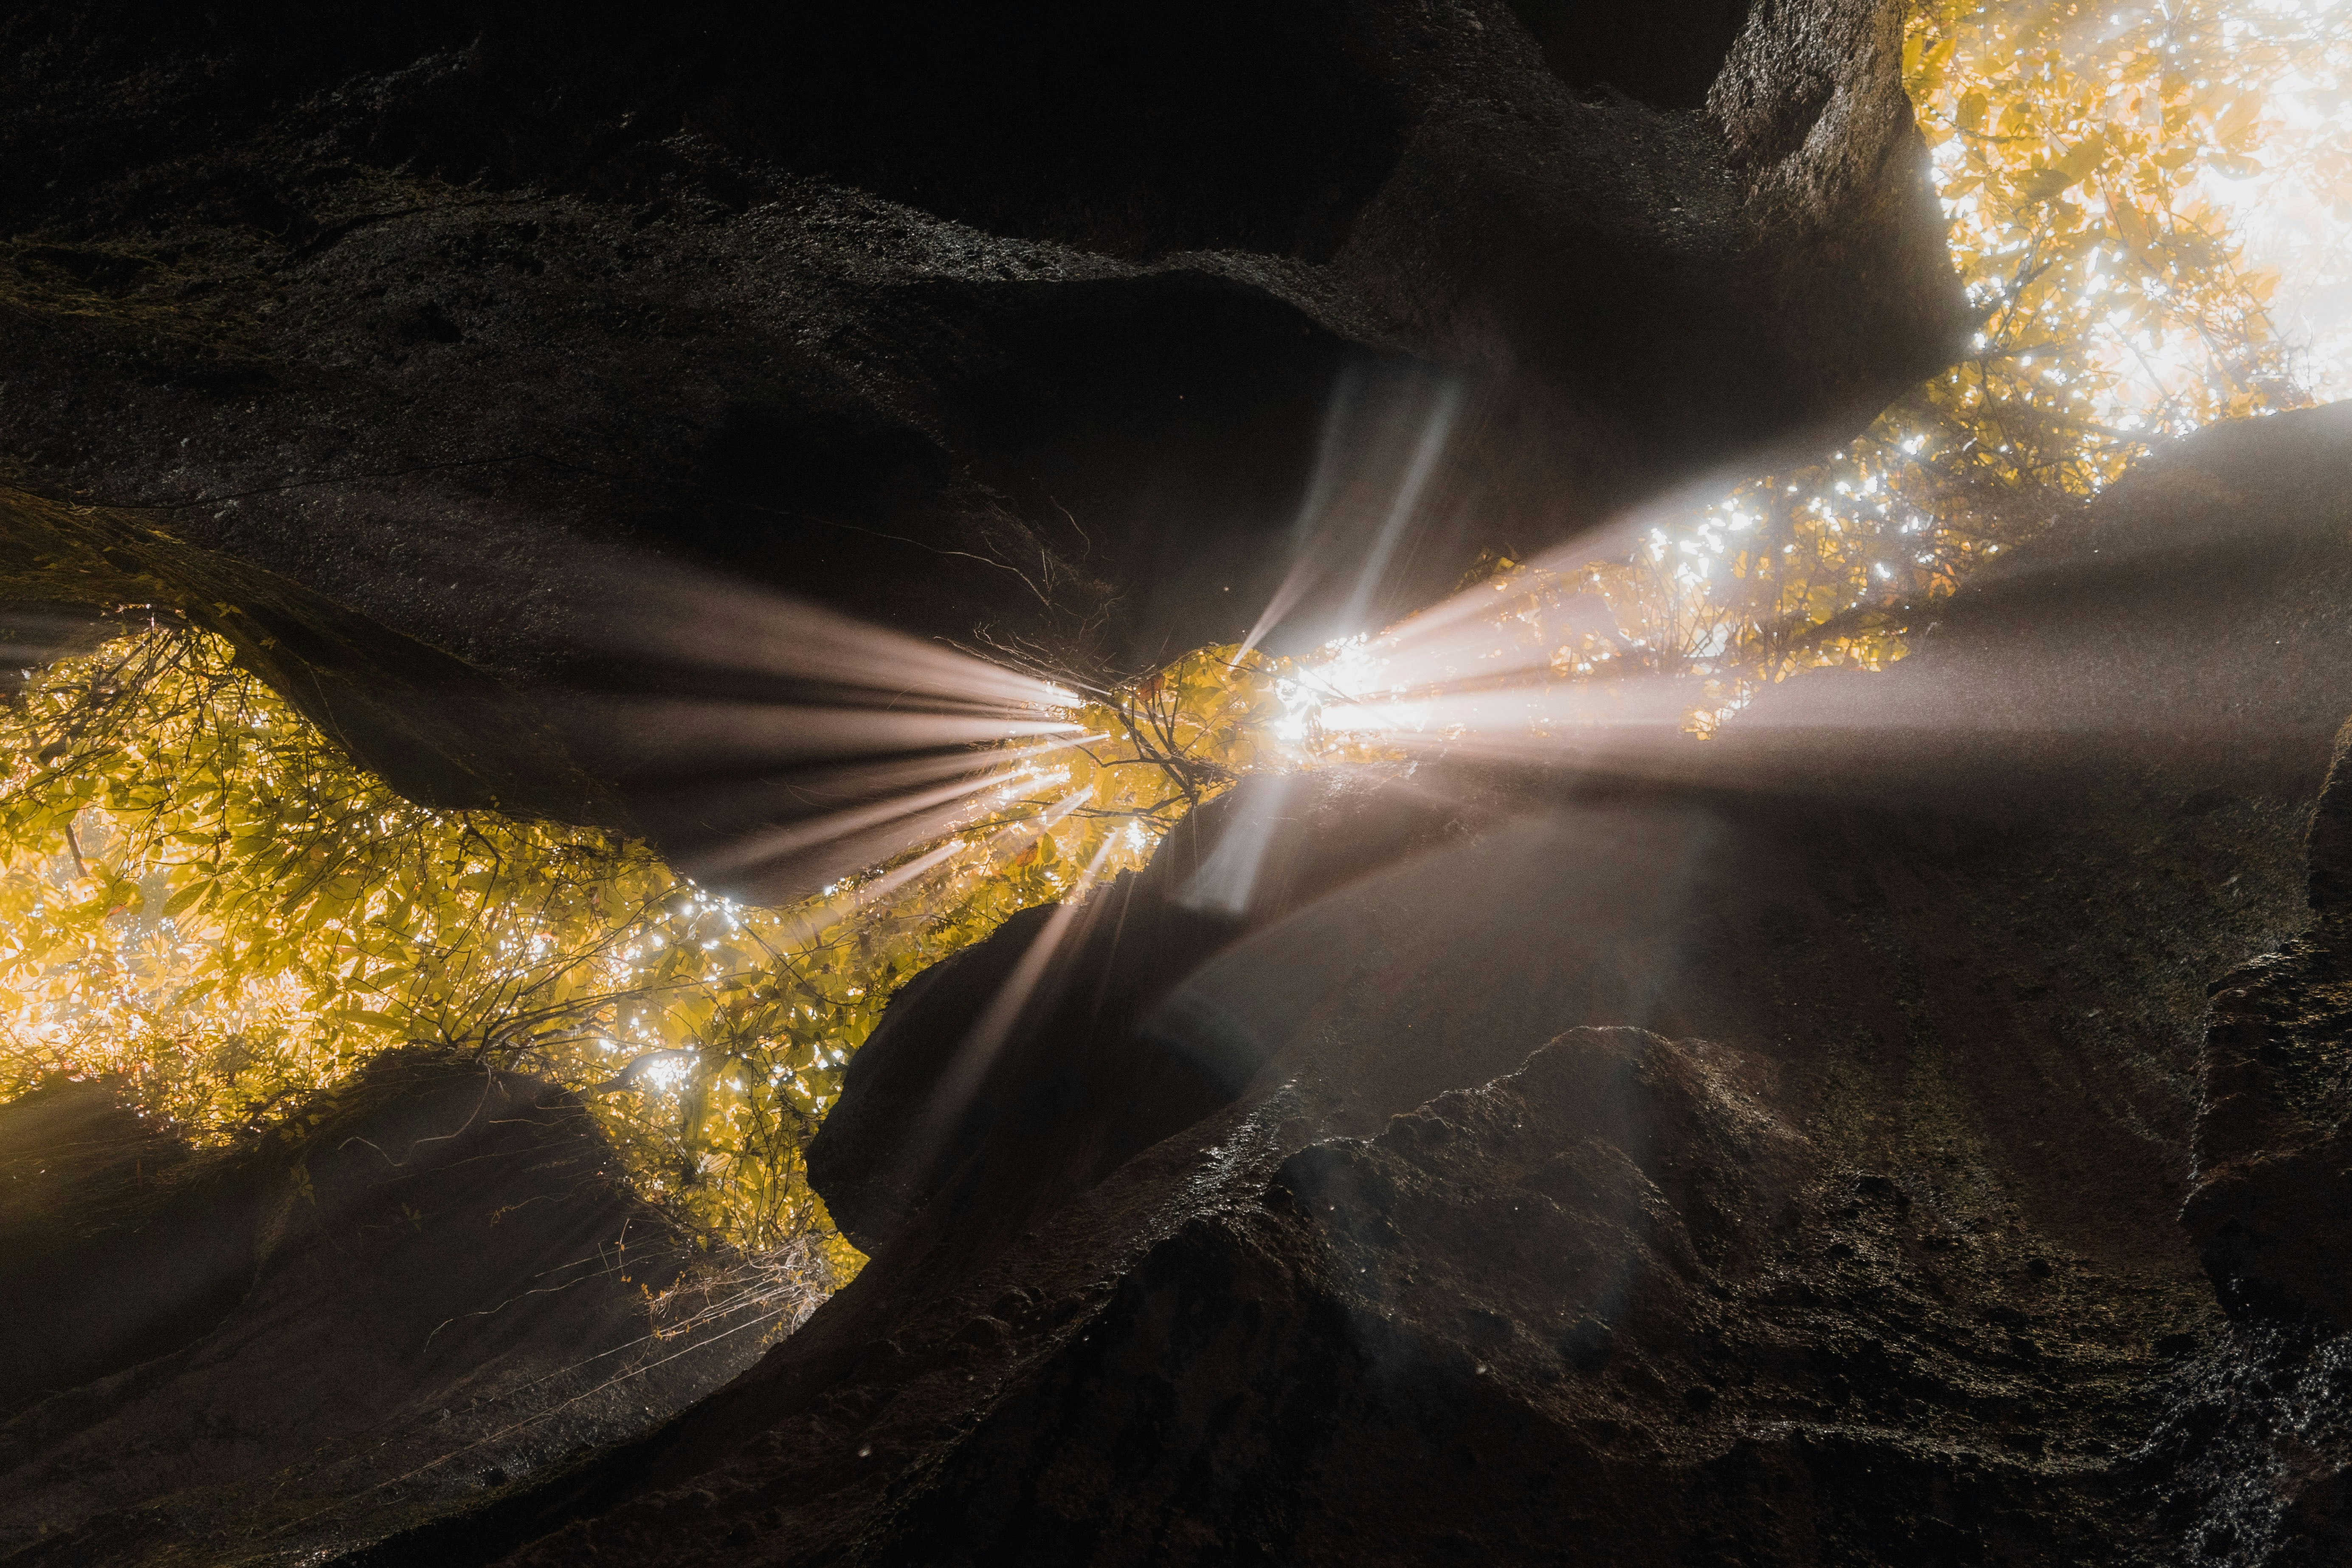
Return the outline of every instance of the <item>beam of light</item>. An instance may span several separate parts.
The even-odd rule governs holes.
[[[910,848],[937,836],[929,826],[942,815],[934,809],[952,804],[959,809],[967,799],[1010,782],[1016,774],[1008,769],[956,780],[937,788],[910,795],[893,795],[857,809],[840,811],[746,836],[723,847],[700,852],[696,858],[696,879],[721,878],[786,858],[817,847],[859,837],[869,829],[915,819],[902,848]]]
[[[909,1170],[928,1170],[935,1162],[962,1111],[976,1099],[1001,1048],[1034,996],[1053,960],[1063,949],[1086,906],[1086,899],[1116,843],[1115,836],[1108,836],[1086,868],[1048,917],[966,1034],[948,1065],[936,1080],[917,1128],[902,1146]]]
[[[1498,601],[1510,598],[1518,578],[1514,574],[1475,584],[1416,612],[1374,637],[1359,635],[1327,644],[1305,668],[1307,681],[1342,698],[1355,698],[1378,689],[1402,690],[1446,680],[1531,673],[1549,668],[1552,648],[1510,638],[1498,613]],[[1658,510],[1647,505],[1536,557],[1526,568],[1571,577],[1586,562],[1630,554]],[[1573,614],[1573,599],[1561,611]]]
[[[1340,478],[1342,433],[1362,393],[1362,374],[1352,367],[1337,380],[1328,403],[1318,441],[1316,460],[1293,532],[1294,563],[1240,647],[1242,656],[1254,650],[1268,632],[1293,609],[1313,579],[1307,564],[1318,542],[1319,525],[1329,510]]]
[[[1556,744],[1569,733],[1630,728],[1678,731],[1688,693],[1685,683],[1669,679],[1635,677],[1623,679],[1502,684],[1467,689],[1434,689],[1404,697],[1337,705],[1324,710],[1320,720],[1327,731],[1381,736],[1408,746],[1444,744],[1455,739],[1523,737],[1530,742]]]
[[[1061,799],[1055,805],[1035,816],[1008,823],[978,842],[992,861],[1002,858],[1008,854],[1016,854],[1057,826],[1093,796],[1093,788],[1088,786]]]
[[[992,782],[1011,782],[1024,776],[1023,765],[1107,737],[1102,731],[1023,745],[978,751],[961,749],[773,773],[763,772],[754,778],[670,791],[662,797],[668,807],[723,831],[732,823],[766,824],[775,814],[811,812],[828,806],[866,805],[949,778],[965,778],[985,769]]]
[[[949,863],[973,847],[966,841],[956,837],[873,879],[819,900],[788,919],[779,929],[776,939],[788,947],[805,943],[837,923],[879,903],[886,898]]]
[[[811,850],[831,847],[824,862],[833,876],[887,862],[961,827],[978,807],[978,798],[996,791],[1005,802],[1045,786],[1055,775],[1038,773],[1038,761],[1099,736],[1086,736],[977,754],[970,752],[827,772],[810,780],[790,775],[703,796],[705,824],[726,805],[761,800],[804,809],[823,800],[850,800],[857,804],[730,835],[723,842],[690,852],[691,874],[698,879],[727,879],[806,857]],[[954,775],[936,788],[910,792],[902,786],[944,775]],[[1056,822],[1073,807],[1066,805],[1050,816]]]
[[[563,737],[590,773],[620,781],[635,824],[690,877],[725,881],[769,904],[798,901],[826,882],[923,850],[970,825],[987,792],[1023,781],[1008,770],[1084,736],[1076,693],[1028,673],[739,582],[659,561],[625,560],[608,569],[612,611],[573,666],[580,684],[558,704]]]
[[[893,893],[961,858],[977,852],[982,866],[992,868],[1061,824],[1090,796],[1091,791],[1080,790],[1032,816],[1003,824],[982,835],[954,837],[908,862],[846,887],[833,885],[782,927],[778,939],[789,945],[803,942],[862,910],[872,908]],[[905,840],[893,850],[887,840],[852,839],[850,849],[829,861],[840,875],[854,875],[953,828],[966,809],[959,804],[941,812],[929,813],[911,831],[901,825],[898,837]],[[861,860],[870,842],[877,852]]]
[[[1514,578],[1475,584],[1371,637],[1355,637],[1327,647],[1278,690],[1287,710],[1277,735],[1296,741],[1318,729],[1325,736],[1370,740],[1409,753],[1441,752],[1531,758],[1588,742],[1601,732],[1672,731],[1682,722],[1691,695],[1689,681],[1653,674],[1563,679],[1550,626],[1525,626],[1506,608],[1517,600]],[[1549,614],[1563,620],[1575,616],[1572,598]]]
[[[1326,625],[1322,637],[1361,630],[1391,563],[1414,521],[1465,400],[1462,385],[1427,372],[1353,367],[1335,381],[1318,442],[1316,460],[1293,533],[1294,562],[1241,645],[1241,654],[1249,654],[1305,607]],[[1354,576],[1344,602],[1330,604],[1327,583]]]
[[[1450,436],[1462,400],[1459,387],[1450,382],[1440,388],[1435,404],[1426,418],[1410,464],[1359,574],[1358,583],[1339,617],[1343,631],[1357,629],[1371,610],[1374,595],[1404,530],[1413,515]]]
[[[1286,773],[1263,781],[1239,802],[1238,808],[1219,836],[1214,849],[1179,894],[1177,901],[1184,907],[1238,918],[1249,909],[1265,855],[1273,840],[1297,775]]]
[[[942,1083],[949,1089],[977,1090],[979,1074],[993,1058],[1035,991],[1046,967],[1061,947],[1115,844],[1108,836],[1027,948],[1004,984],[975,1022],[958,1055],[956,1072]]]
[[[952,1058],[932,1083],[929,1096],[897,1149],[900,1168],[923,1173],[932,1170],[961,1115],[979,1093],[998,1054],[1038,990],[1052,962],[1064,948],[1118,840],[1110,834],[1048,917],[959,1044]],[[1042,835],[1093,796],[1091,786],[1073,793],[1032,823],[1008,825],[991,837],[991,860],[1021,842]]]
[[[618,697],[595,700],[595,721],[608,729],[602,751],[632,773],[660,764],[684,771],[746,762],[803,763],[986,743],[1008,739],[1070,733],[1083,727],[1063,719],[949,714],[866,707],[812,706],[740,700],[658,697]]]
[[[940,706],[1010,712],[1055,710],[1069,705],[1069,693],[1044,680],[937,643],[873,626],[827,608],[717,575],[663,563],[633,563],[613,600],[625,606],[605,630],[607,653],[658,659],[692,668],[886,695],[898,707]]]
[[[885,872],[869,881],[859,884],[850,891],[851,903],[857,908],[870,907],[900,889],[961,854],[971,846],[961,838],[950,840],[915,858]]]
[[[2270,635],[2295,617],[2247,618],[2240,601],[2181,588],[2217,576],[2227,561],[2260,557],[2305,535],[2287,520],[2248,517],[2256,527],[2217,534],[2195,521],[2153,529],[2092,529],[2045,546],[2020,567],[1989,566],[1972,579],[1966,602],[1939,612],[1958,625],[1886,673],[1821,671],[1743,710],[1717,743],[1741,746],[1739,768],[1692,743],[1680,726],[1696,679],[1651,674],[1556,679],[1528,650],[1504,647],[1505,629],[1487,625],[1485,668],[1477,659],[1480,621],[1459,609],[1478,589],[1373,641],[1355,640],[1303,672],[1315,723],[1328,735],[1368,741],[1402,758],[1499,762],[1662,782],[1698,780],[1766,791],[1835,792],[1855,783],[1822,771],[1817,739],[1838,732],[1875,737],[1871,757],[1890,766],[1954,766],[1968,755],[1995,763],[2025,737],[2161,737],[2198,771],[2262,767],[2263,744],[2333,731],[2334,710],[2315,721],[2305,691],[2312,658],[2335,658],[2333,645],[2306,632],[2281,640]],[[2008,809],[1997,788],[1979,803],[1989,815]]]

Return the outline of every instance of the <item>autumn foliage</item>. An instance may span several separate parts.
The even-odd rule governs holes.
[[[1734,714],[1759,688],[1807,668],[1881,668],[1965,574],[2077,510],[2158,442],[2212,422],[2301,406],[2327,387],[2342,344],[2302,317],[2277,321],[2282,282],[2303,300],[2352,284],[2352,10],[2313,3],[2091,5],[2079,0],[1927,0],[1908,21],[1904,66],[1949,220],[1952,254],[1979,320],[1956,364],[1897,401],[1862,437],[1817,461],[1758,477],[1693,517],[1657,521],[1619,553],[1555,552],[1525,575],[1526,589],[1554,605],[1562,658],[1582,668],[1682,680],[1694,729],[1702,733]]]
[[[614,1139],[635,1187],[709,1243],[752,1255],[814,1238],[841,1272],[856,1266],[803,1181],[800,1152],[894,989],[1026,906],[1071,897],[1141,862],[1170,824],[1251,769],[1372,755],[1378,738],[1318,736],[1310,674],[1233,648],[1204,650],[1127,689],[1069,695],[1075,740],[975,752],[992,776],[961,823],[800,905],[751,909],[683,879],[644,843],[604,831],[412,805],[369,774],[206,635],[125,606],[121,636],[32,673],[0,706],[0,1099],[57,1073],[103,1077],[198,1141],[255,1136],[394,1047],[544,1075],[582,1095]],[[1695,517],[1650,526],[1621,549],[1494,562],[1492,618],[1552,680],[1588,684],[1636,676],[1680,683],[1694,730],[1727,722],[1759,688],[1809,667],[1880,668],[1964,574],[2084,504],[2155,442],[2216,419],[2254,416],[2312,398],[2312,347],[2273,320],[2281,270],[2257,263],[2215,184],[2292,189],[2323,221],[2352,226],[2352,154],[2341,134],[2352,7],[2093,6],[2059,0],[1929,0],[1910,21],[1904,58],[1978,323],[1958,363],[1898,402],[1860,438],[1807,466],[1759,476]]]
[[[419,1048],[554,1079],[585,1096],[619,1147],[635,1188],[706,1239],[756,1253],[829,1227],[802,1177],[800,1149],[839,1091],[839,1073],[899,984],[1022,910],[1140,863],[1168,823],[1254,763],[1277,704],[1261,662],[1196,654],[1134,690],[1073,706],[1082,737],[1003,762],[960,828],[796,906],[750,909],[684,879],[644,843],[597,829],[419,806],[398,796],[234,661],[220,639],[164,621],[38,670],[0,719],[0,1099],[57,1073],[112,1078],[144,1109],[202,1142],[258,1134],[390,1047]]]

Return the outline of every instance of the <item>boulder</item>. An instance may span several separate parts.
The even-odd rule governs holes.
[[[2215,980],[2199,1073],[2193,1176],[2179,1216],[2230,1318],[2225,1334],[2177,1377],[2168,1409],[2138,1460],[2146,1491],[2169,1531],[2202,1548],[2209,1561],[2284,1567],[2337,1561],[2352,1542],[2352,1440],[2347,1439],[2345,1367],[2352,1364],[2352,1007],[2347,987],[2347,918],[2352,918],[2344,825],[2352,799],[2347,730],[2309,824],[2309,925],[2297,939]]]
[[[613,1149],[583,1104],[538,1080],[404,1056],[381,1060],[258,1142],[198,1151],[123,1109],[105,1083],[58,1081],[0,1108],[0,1297],[19,1343],[0,1386],[0,1554],[24,1563],[131,1564],[228,1551],[279,1556],[332,1552],[523,1482],[545,1465],[644,1430],[741,1369],[764,1329],[782,1332],[804,1308],[780,1277],[718,1299],[695,1283],[657,1303],[693,1257],[681,1237],[619,1183]]]
[[[4,1303],[11,1321],[23,1326],[21,1341],[0,1374],[0,1416],[12,1416],[43,1398],[178,1349],[208,1331],[232,1310],[249,1286],[261,1205],[251,1194],[224,1192],[215,1182],[190,1180],[191,1150],[170,1131],[128,1108],[107,1084],[53,1079],[1,1107],[0,1256],[6,1259]],[[123,1224],[125,1207],[139,1217]]]
[[[2340,931],[2330,921],[2284,952],[2263,958],[2215,982],[2215,1010],[2201,1065],[2197,1174],[2181,1216],[2225,1296],[2256,1299],[2352,1326],[2352,1226],[2347,1226],[2347,1197],[2352,1197],[2352,1135],[2344,1128],[2352,1085],[2352,1007],[2347,1005]]]
[[[898,994],[845,1074],[842,1100],[808,1147],[809,1173],[846,1236],[869,1253],[884,1250],[913,1226],[928,1244],[984,1257],[1145,1149],[1233,1101],[1265,1064],[1260,1044],[1237,1035],[1172,1028],[1163,1006],[1175,984],[1244,934],[1383,865],[1462,833],[1477,810],[1340,773],[1251,780],[1180,823],[1142,873],[1126,873],[1077,906],[1024,910],[982,942],[919,974]]]

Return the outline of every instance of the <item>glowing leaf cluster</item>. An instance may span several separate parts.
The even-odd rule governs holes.
[[[1770,682],[1819,665],[1875,669],[1904,652],[1903,631],[1969,571],[2080,507],[2158,442],[2211,422],[2298,406],[2335,371],[2271,320],[2279,274],[2252,258],[2242,219],[2277,208],[2296,221],[2305,282],[2342,290],[2352,270],[2352,9],[2294,0],[2090,5],[2077,0],[1926,0],[1909,20],[1904,66],[1949,218],[1952,252],[1979,321],[1958,363],[1898,401],[1864,435],[1822,461],[1759,477],[1684,525],[1654,527],[1627,550],[1527,584],[1549,600],[1562,675],[1659,676],[1683,681],[1692,727],[1705,733]]]
[[[827,1226],[802,1176],[801,1148],[839,1091],[839,1074],[899,984],[1029,905],[1074,895],[1090,880],[1141,862],[1165,826],[1253,763],[1272,698],[1272,665],[1204,653],[1082,709],[1083,742],[1002,768],[959,831],[789,909],[750,909],[681,879],[646,845],[593,829],[418,806],[396,795],[234,662],[225,643],[169,623],[39,670],[0,710],[0,1099],[54,1073],[110,1076],[148,1110],[205,1141],[258,1133],[387,1048],[424,1048],[541,1074],[585,1095],[619,1146],[635,1185],[705,1237],[755,1253]]]

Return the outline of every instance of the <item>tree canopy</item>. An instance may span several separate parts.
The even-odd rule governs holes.
[[[753,1254],[815,1237],[840,1271],[856,1266],[804,1182],[800,1152],[894,989],[1026,906],[1070,897],[1142,861],[1173,821],[1250,769],[1377,752],[1378,737],[1320,738],[1303,672],[1237,648],[1205,649],[1126,689],[1069,698],[1081,738],[980,750],[990,784],[952,829],[789,908],[747,908],[683,878],[646,844],[606,831],[411,804],[365,771],[205,632],[124,605],[125,630],[100,647],[31,670],[0,700],[0,1099],[57,1073],[110,1078],[138,1105],[201,1141],[257,1136],[389,1049],[423,1049],[548,1078],[584,1096],[614,1140],[633,1184],[707,1242]],[[1546,679],[1589,684],[1638,673],[1683,682],[1691,728],[1706,734],[1771,681],[1818,665],[1875,668],[1900,656],[1917,616],[1974,568],[2084,504],[2155,442],[2206,423],[2299,405],[2334,384],[2332,327],[2307,304],[2347,284],[2341,240],[2352,229],[2351,9],[2289,5],[2096,7],[2066,0],[1928,0],[1910,20],[1903,58],[1979,322],[1964,355],[1832,455],[1755,479],[1681,523],[1657,522],[1622,552],[1497,559],[1489,616],[1530,647]],[[2241,215],[2273,196],[2300,226],[2257,235]],[[2305,302],[2282,331],[2280,289]]]
[[[1252,764],[1278,710],[1268,664],[1212,649],[1130,690],[1074,706],[1080,740],[978,754],[992,784],[952,833],[789,908],[748,908],[682,879],[646,844],[608,832],[478,812],[435,811],[401,799],[234,660],[220,638],[161,620],[32,673],[0,716],[0,1099],[57,1073],[110,1076],[145,1110],[203,1141],[258,1134],[386,1048],[423,1048],[545,1077],[585,1095],[618,1146],[634,1185],[704,1238],[756,1252],[826,1226],[801,1175],[800,1148],[839,1091],[839,1073],[898,984],[1025,908],[1139,864],[1168,823]]]
[[[1874,669],[1902,655],[1905,634],[1969,572],[2078,509],[2158,443],[2218,419],[2258,416],[2344,393],[2352,276],[2352,11],[2307,0],[2091,5],[2082,0],[1925,0],[1907,22],[1903,64],[1949,222],[1952,255],[1979,319],[1958,363],[1899,400],[1857,439],[1816,461],[1759,476],[1691,517],[1656,521],[1624,553],[1496,563],[1520,574],[1521,614],[1550,625],[1563,669],[1684,679],[1694,729],[1706,733],[1771,681],[1818,665]]]

